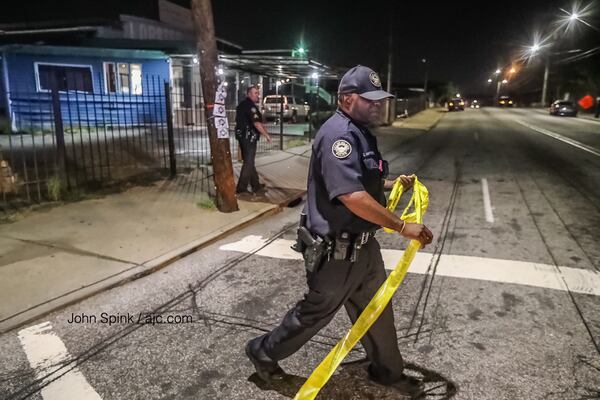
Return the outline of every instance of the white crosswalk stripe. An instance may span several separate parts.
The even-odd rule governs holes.
[[[60,376],[64,372],[62,363],[70,360],[70,356],[62,340],[52,329],[49,321],[20,330],[17,334],[32,369],[36,372],[36,378],[49,383],[41,389],[41,394],[44,400],[76,399],[81,400],[102,400],[77,367],[72,369],[65,374]]]
[[[558,268],[552,265],[530,262],[456,255],[444,255],[440,256],[436,271],[436,275],[467,279],[475,279],[502,283],[524,285],[564,291],[571,290],[572,292],[600,296],[600,275],[595,271],[559,266]],[[277,239],[255,253],[260,256],[283,259],[298,260],[302,259],[300,254],[290,249],[293,240]],[[221,246],[219,250],[250,253],[264,245],[268,241],[260,236],[250,235],[238,241]],[[432,253],[418,252],[410,268],[408,273],[426,274],[434,256]],[[403,253],[403,250],[387,249],[382,249],[382,255],[387,269],[393,269]]]

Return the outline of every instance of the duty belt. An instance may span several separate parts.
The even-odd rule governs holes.
[[[363,245],[367,243],[369,239],[375,236],[375,232],[364,232],[356,234],[346,233],[347,232],[343,232],[337,235],[336,236],[336,240],[339,239],[350,239],[353,243],[354,244],[359,245]]]
[[[345,260],[353,262],[357,260],[361,248],[374,236],[375,232],[366,232],[355,234],[344,232],[337,235],[333,238],[330,236],[321,237],[312,233],[304,226],[300,225],[298,229],[298,238],[296,243],[292,247],[293,250],[303,253],[307,269],[311,272],[315,266],[319,265],[323,258],[338,260]]]
[[[364,232],[357,234],[352,234],[345,232],[338,234],[332,242],[331,251],[328,255],[328,259],[332,257],[336,260],[347,260],[353,262],[357,260],[360,249],[368,242],[368,240],[374,236],[374,232]]]

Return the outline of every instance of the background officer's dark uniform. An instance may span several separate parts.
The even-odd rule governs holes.
[[[247,191],[249,183],[253,191],[257,191],[260,187],[258,174],[255,167],[255,160],[257,145],[260,135],[254,126],[254,122],[262,122],[262,116],[256,105],[250,98],[246,97],[236,108],[236,137],[239,143],[242,156],[243,162],[236,190],[239,193]]]
[[[307,227],[313,234],[321,236],[338,237],[345,232],[353,238],[364,232],[372,233],[379,227],[355,215],[336,198],[340,195],[364,190],[385,206],[383,179],[387,172],[387,165],[379,152],[376,139],[368,129],[351,120],[349,116],[339,110],[320,128],[313,145],[308,181],[307,203],[304,210],[307,215]],[[371,235],[362,247],[355,261],[326,258],[312,272],[307,271],[308,294],[287,313],[279,326],[269,333],[252,341],[258,357],[267,362],[281,360],[294,353],[331,320],[343,304],[353,324],[385,279],[386,275],[379,244]],[[361,340],[371,363],[369,373],[380,382],[385,384],[392,383],[402,376],[403,362],[398,347],[391,302]]]

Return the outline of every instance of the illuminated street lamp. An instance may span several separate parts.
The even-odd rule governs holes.
[[[575,5],[572,12],[570,12],[562,8],[559,9],[567,15],[565,18],[562,18],[558,21],[561,26],[565,27],[567,31],[573,28],[576,21],[585,25],[593,29],[598,32],[600,31],[597,27],[592,25],[584,19],[586,16],[590,16],[592,12],[592,2],[589,5],[578,10]]]
[[[509,82],[507,81],[509,80],[505,79],[503,81],[502,79],[502,84],[506,84]]]
[[[497,75],[501,73],[501,71],[502,70],[498,69],[495,71],[495,75],[496,73]]]
[[[493,80],[490,78],[486,81],[489,83],[487,84],[492,83]]]
[[[516,72],[515,68],[513,66],[509,71],[510,74],[512,74]]]

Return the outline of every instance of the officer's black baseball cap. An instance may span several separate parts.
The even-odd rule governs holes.
[[[338,94],[343,94],[356,93],[368,100],[375,101],[393,97],[393,95],[383,90],[382,89],[381,82],[378,74],[368,67],[357,65],[345,73],[339,84]]]

